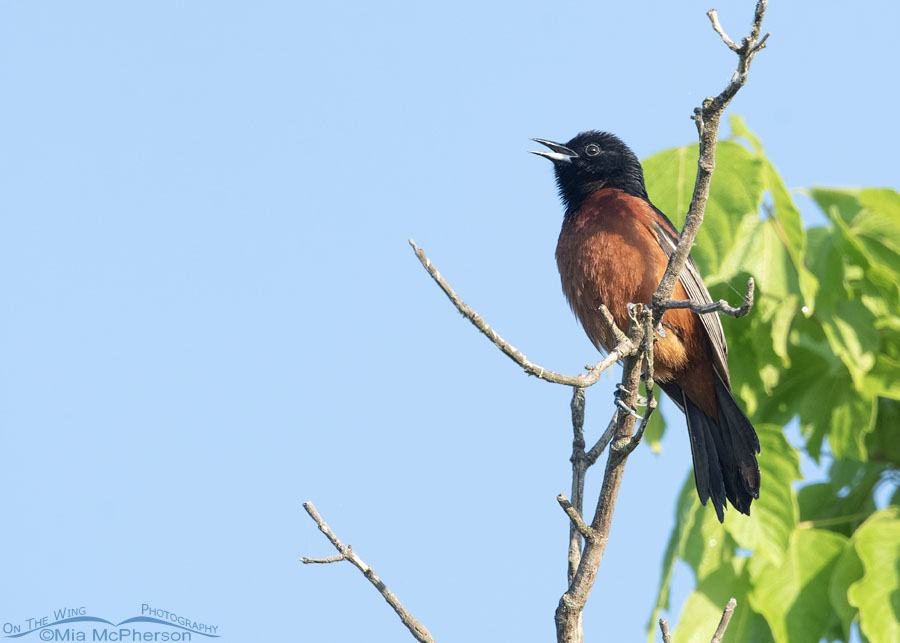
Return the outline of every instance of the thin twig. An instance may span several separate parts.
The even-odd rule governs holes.
[[[584,521],[579,513],[568,499],[562,493],[557,496],[558,502],[570,519],[572,524],[575,528],[584,538],[588,539],[594,537],[593,530]]]
[[[720,621],[711,641],[711,643],[721,643],[723,637],[726,629],[730,621],[736,606],[736,599],[732,597],[729,600],[724,610]]]
[[[659,625],[661,630],[664,643],[672,643],[671,635],[669,629],[668,623],[666,619],[661,618],[659,621]]]
[[[628,311],[632,322],[627,336],[616,326],[610,313],[602,306],[599,311],[617,342],[615,349],[586,373],[572,376],[556,373],[534,364],[501,337],[457,295],[413,241],[409,242],[423,266],[460,312],[501,350],[530,374],[545,380],[574,387],[573,404],[573,493],[576,503],[572,504],[561,495],[558,500],[570,519],[569,587],[560,600],[556,613],[557,641],[576,642],[581,640],[581,621],[583,609],[592,586],[608,540],[612,517],[627,458],[639,441],[656,405],[653,395],[652,364],[653,329],[658,327],[665,309],[686,307],[701,313],[734,311],[725,301],[712,304],[670,300],[675,286],[684,268],[696,235],[702,222],[712,174],[720,119],[725,107],[744,84],[754,55],[764,47],[768,33],[760,40],[759,33],[768,0],[758,0],[750,35],[738,46],[725,33],[714,10],[708,14],[715,30],[729,48],[739,54],[738,68],[726,88],[716,97],[707,99],[694,112],[700,143],[697,176],[690,206],[679,241],[670,257],[665,273],[651,300],[650,310],[638,305]],[[620,400],[626,409],[634,408],[641,376],[641,365],[646,362],[645,381],[648,392],[648,406],[636,435],[634,413],[616,412],[611,427],[589,452],[584,453],[583,422],[583,390],[597,381],[601,373],[619,360],[623,361],[622,389],[625,395]],[[586,470],[599,456],[614,435],[599,498],[590,527],[582,519],[583,478]],[[745,302],[747,309],[752,302],[752,279]],[[580,537],[586,541],[580,552]],[[723,615],[722,632],[728,620]]]
[[[587,461],[591,466],[595,463],[614,436],[617,423],[617,419],[618,411],[615,411],[609,423],[607,428],[592,448],[587,452],[586,457]]]
[[[608,322],[613,324],[617,338],[621,338],[616,347],[604,358],[591,367],[587,373],[574,376],[557,373],[530,362],[521,352],[502,338],[474,311],[462,300],[440,274],[423,251],[410,238],[409,243],[425,269],[444,292],[460,313],[474,325],[505,354],[518,364],[529,374],[549,382],[575,387],[589,387],[596,383],[603,372],[625,356],[636,349],[616,326],[607,310]]]
[[[615,446],[628,443],[634,431],[635,419],[630,413],[616,413],[615,438],[611,445],[600,494],[590,527],[593,537],[586,538],[579,565],[565,593],[561,596],[555,615],[558,642],[578,643],[582,640],[581,623],[583,610],[596,578],[597,571],[608,541],[615,504],[621,484],[624,468],[628,455]],[[640,381],[640,365],[642,361],[640,354],[630,354],[624,358],[622,385],[624,396],[623,402],[630,407],[634,406]],[[632,345],[640,347],[643,331],[642,324],[632,323],[628,336]]]
[[[627,337],[623,331],[618,327],[610,311],[604,304],[600,304],[598,311],[617,344],[627,342]]]
[[[739,50],[739,46],[730,39],[724,32],[718,20],[717,11],[716,9],[712,9],[707,12],[707,15],[712,23],[713,29],[718,33],[729,48],[736,52]]]
[[[642,345],[645,325],[657,329],[687,261],[693,243],[702,221],[713,171],[719,124],[723,110],[746,81],[749,67],[754,55],[763,48],[767,36],[760,40],[758,36],[768,0],[758,0],[750,36],[744,39],[739,47],[725,35],[714,11],[710,17],[715,30],[739,57],[738,68],[726,88],[717,96],[704,101],[702,107],[695,109],[694,117],[700,140],[697,176],[690,206],[678,243],[670,257],[665,273],[651,299],[652,318],[648,320],[630,309],[632,324],[628,334],[633,349],[623,357],[622,389],[625,393],[624,405],[629,409],[634,407],[641,375],[640,368],[647,347]],[[557,640],[561,643],[578,643],[581,639],[581,617],[609,536],[613,512],[628,455],[637,443],[633,437],[635,419],[631,413],[616,412],[615,438],[612,443],[599,499],[590,528],[595,535],[586,539],[578,567],[559,603],[556,612]],[[648,400],[647,420],[653,411]],[[727,621],[723,614],[724,625],[720,623],[720,630],[724,631]],[[635,355],[634,347],[640,347]]]
[[[305,557],[301,558],[301,562],[305,564],[328,564],[348,560],[342,553],[337,555],[323,558],[313,558]]]
[[[416,618],[412,616],[369,566],[362,561],[353,551],[350,547],[343,544],[324,521],[314,506],[311,502],[304,502],[303,507],[332,544],[340,553],[341,559],[349,561],[362,572],[365,576],[375,587],[397,614],[413,636],[422,643],[435,643],[429,631]],[[315,559],[308,562],[320,562]]]
[[[714,30],[721,35],[726,45],[738,54],[738,67],[725,89],[715,97],[704,100],[702,107],[695,108],[693,118],[697,126],[700,142],[697,175],[691,202],[681,234],[681,239],[670,258],[669,263],[659,286],[651,299],[656,327],[662,318],[665,303],[670,300],[676,284],[685,266],[690,250],[702,222],[712,174],[715,168],[715,156],[720,118],[724,110],[741,87],[745,85],[750,65],[756,53],[762,49],[768,34],[760,41],[759,35],[768,0],[758,0],[750,34],[737,49],[733,48],[734,43],[724,35],[715,13],[710,17]]]
[[[654,382],[653,378],[654,362],[654,347],[653,318],[652,311],[646,310],[642,312],[643,335],[641,349],[644,361],[644,369],[641,378],[645,385],[647,395],[645,412],[638,429],[624,448],[627,454],[631,453],[638,445],[642,439],[651,417],[658,405],[654,395]]]
[[[570,460],[572,464],[572,498],[573,510],[581,520],[586,472],[593,463],[589,461],[585,452],[585,442],[583,429],[585,406],[585,389],[580,387],[574,387],[571,405],[571,415],[573,430],[573,448]],[[580,562],[582,542],[582,531],[578,529],[575,523],[570,524],[567,578],[570,583]]]
[[[700,314],[716,313],[720,312],[729,316],[737,318],[747,315],[752,307],[754,302],[754,295],[755,283],[752,277],[748,279],[746,294],[740,307],[731,307],[726,300],[721,299],[717,302],[706,304],[702,304],[689,300],[672,300],[668,301],[663,304],[663,309],[689,309],[694,312]]]

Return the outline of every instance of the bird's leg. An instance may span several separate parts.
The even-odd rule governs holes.
[[[642,416],[636,412],[636,410],[628,406],[622,398],[630,394],[630,391],[624,387],[620,382],[616,386],[616,390],[614,393],[615,403],[616,407],[621,409],[638,419],[642,419]],[[646,399],[638,394],[635,404],[637,406],[646,406]]]
[[[632,416],[638,420],[642,420],[642,416],[620,399],[616,397],[616,406],[620,409],[624,411]]]
[[[614,392],[614,396],[617,400],[629,394],[631,392],[620,383],[616,383],[616,391]],[[635,406],[641,407],[645,407],[647,402],[645,397],[637,394],[636,399]]]
[[[632,393],[620,383],[616,385],[616,390],[614,394],[616,406],[639,420],[643,417],[638,413],[635,408],[632,408],[622,399]],[[629,317],[633,323],[639,323],[639,319],[643,313],[644,307],[642,304],[637,304],[629,302],[626,305]],[[646,406],[646,399],[639,395],[635,395],[635,406]]]

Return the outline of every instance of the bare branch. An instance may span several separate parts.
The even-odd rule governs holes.
[[[563,494],[558,494],[557,500],[571,521],[576,530],[586,539],[592,538],[594,534],[591,528],[583,520],[580,514],[570,502]]]
[[[721,643],[723,637],[726,629],[730,621],[736,606],[736,600],[732,597],[728,602],[724,610],[719,624],[710,643]]]
[[[645,385],[647,396],[645,411],[638,429],[623,449],[628,455],[635,449],[642,439],[646,428],[653,413],[657,407],[657,401],[654,396],[654,382],[653,378],[654,362],[654,352],[653,347],[655,339],[653,331],[653,314],[649,311],[645,311],[642,321],[643,325],[643,338],[641,344],[641,349],[644,361],[644,370],[641,378]]]
[[[434,639],[425,627],[411,615],[369,566],[362,561],[352,550],[352,548],[343,544],[324,521],[312,503],[307,501],[303,503],[303,507],[332,544],[341,553],[337,560],[347,560],[360,570],[364,575],[375,587],[397,614],[413,636],[422,643],[434,643]],[[323,562],[333,562],[327,559],[302,559],[304,563]]]
[[[606,324],[617,344],[620,344],[627,341],[627,337],[617,325],[611,313],[605,305],[601,304],[598,309],[598,311]]]
[[[349,560],[343,555],[338,553],[338,555],[322,558],[311,558],[305,557],[301,558],[301,562],[305,564],[326,564],[344,561],[345,560]]]
[[[672,643],[671,635],[669,631],[668,620],[660,618],[659,621],[659,625],[661,630],[664,643]]]
[[[701,223],[709,193],[710,180],[715,167],[715,152],[721,115],[731,100],[746,82],[750,65],[756,53],[762,49],[768,34],[760,40],[759,35],[768,0],[758,0],[750,35],[742,40],[742,44],[735,50],[733,42],[725,36],[714,11],[710,16],[714,30],[720,35],[728,46],[737,53],[739,59],[737,69],[726,87],[718,96],[704,100],[702,107],[695,109],[693,117],[697,125],[700,141],[697,176],[691,202],[681,234],[681,239],[670,259],[666,270],[658,288],[651,299],[656,325],[662,317],[665,302],[670,300],[677,281],[683,269]]]
[[[771,34],[768,31],[759,41],[753,48],[753,53],[755,53],[762,49],[766,47],[765,43]]]
[[[666,302],[662,305],[663,309],[689,309],[694,312],[700,314],[716,313],[720,312],[729,316],[737,318],[747,315],[752,307],[754,302],[755,281],[751,276],[748,280],[746,293],[741,306],[736,308],[731,306],[723,299],[713,303],[703,304],[689,300],[671,300]]]
[[[617,410],[613,415],[609,423],[607,428],[592,448],[587,452],[586,457],[587,460],[590,465],[594,464],[615,434],[617,419]]]
[[[721,643],[726,629],[736,606],[736,600],[732,597],[727,604],[715,633],[710,643]],[[664,643],[672,643],[672,640],[667,620],[661,617],[659,624]]]
[[[573,510],[580,519],[583,508],[583,501],[586,471],[594,463],[589,461],[585,452],[585,442],[583,430],[585,403],[585,389],[577,386],[573,391],[573,396],[571,404],[571,411],[573,431],[573,448],[570,460],[572,464],[572,496]],[[580,563],[583,531],[579,530],[576,524],[572,523],[570,527],[567,578],[570,583]]]
[[[735,52],[739,51],[740,47],[731,40],[724,32],[718,20],[717,11],[716,9],[712,9],[707,12],[707,14],[712,24],[713,28],[721,37],[727,46]]]
[[[723,300],[712,304],[689,301],[671,301],[675,286],[683,270],[702,221],[713,171],[719,124],[723,111],[740,88],[746,83],[748,70],[755,54],[764,47],[769,34],[759,37],[767,0],[758,0],[750,34],[738,45],[725,34],[714,9],[708,13],[713,28],[727,46],[739,56],[737,70],[724,90],[714,98],[708,98],[694,112],[700,143],[696,182],[680,239],[669,260],[665,273],[648,306],[636,305],[628,309],[631,322],[627,335],[617,327],[610,312],[602,305],[598,310],[616,341],[614,351],[583,374],[569,376],[550,371],[533,363],[500,336],[457,295],[413,240],[409,241],[422,265],[462,315],[474,325],[494,344],[528,373],[546,381],[573,387],[572,415],[573,427],[573,504],[560,494],[558,501],[570,520],[569,565],[569,585],[556,610],[557,639],[570,643],[580,643],[582,614],[608,540],[615,503],[621,484],[627,458],[639,442],[656,406],[653,379],[653,343],[656,329],[664,337],[660,322],[666,309],[688,308],[700,314],[722,312],[735,316],[745,315],[752,304],[754,283],[750,279],[743,306],[735,310]],[[589,452],[584,452],[584,389],[597,382],[602,372],[621,359],[623,366],[621,408],[631,411],[635,405],[639,385],[643,378],[648,393],[647,408],[642,418],[631,412],[616,411],[608,429]],[[586,471],[610,442],[610,450],[600,494],[591,524],[587,525],[582,517],[584,479]],[[731,600],[719,628],[723,633],[734,607]],[[664,639],[669,643],[667,623],[661,621]],[[635,417],[642,421],[635,433]]]
[[[558,642],[577,643],[581,641],[581,621],[583,609],[595,580],[598,568],[608,541],[612,517],[628,454],[621,451],[616,445],[623,445],[628,443],[634,431],[635,420],[631,414],[617,412],[614,439],[609,455],[599,498],[590,527],[591,537],[585,537],[585,543],[578,566],[566,592],[561,596],[555,615]],[[630,407],[634,406],[640,381],[640,366],[643,360],[641,355],[632,353],[624,358],[622,385],[625,394],[623,402]],[[632,323],[627,337],[633,346],[641,346],[644,324]],[[642,305],[637,304],[629,314],[634,320],[644,314]]]
[[[591,386],[597,382],[602,372],[627,355],[636,350],[634,346],[615,324],[608,312],[604,316],[615,330],[613,332],[619,341],[615,349],[589,369],[588,373],[571,376],[554,372],[532,363],[518,350],[501,337],[474,311],[462,300],[440,274],[423,251],[410,238],[409,242],[423,266],[432,278],[438,284],[460,313],[474,325],[505,354],[522,367],[529,374],[553,383],[582,388]]]
[[[650,302],[650,310],[640,306],[640,311],[628,310],[632,323],[628,336],[632,350],[623,355],[623,375],[621,384],[626,396],[622,405],[629,410],[634,407],[641,375],[640,367],[647,354],[648,407],[637,435],[634,431],[635,419],[632,413],[616,412],[615,437],[611,447],[601,491],[594,517],[590,525],[591,537],[585,537],[585,543],[577,569],[559,603],[556,611],[557,641],[575,643],[581,642],[581,617],[608,540],[612,517],[627,458],[640,439],[643,429],[653,412],[652,355],[653,329],[658,328],[685,265],[702,221],[713,171],[719,124],[724,109],[737,92],[746,82],[748,69],[755,54],[763,48],[768,34],[760,40],[759,35],[767,0],[758,0],[750,35],[738,46],[726,36],[714,11],[709,14],[714,29],[739,57],[738,68],[726,88],[717,97],[707,99],[694,112],[700,143],[697,176],[690,206],[680,240],[671,256],[663,277]],[[728,622],[725,614],[719,629],[722,633]],[[730,600],[726,613],[729,619],[734,608]],[[752,281],[748,286],[748,297],[752,298]],[[692,307],[695,303],[689,302],[685,307]],[[636,355],[633,347],[639,347]]]

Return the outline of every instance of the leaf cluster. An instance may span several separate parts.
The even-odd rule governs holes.
[[[729,361],[735,392],[760,434],[763,488],[749,518],[731,511],[722,526],[697,500],[692,477],[687,478],[677,507],[675,524],[665,556],[658,599],[647,632],[652,641],[658,612],[669,607],[669,586],[677,561],[686,562],[695,575],[695,589],[687,599],[673,637],[676,642],[705,638],[731,595],[740,603],[728,629],[728,638],[738,641],[817,642],[823,639],[847,641],[855,621],[865,641],[900,641],[900,493],[896,492],[900,469],[900,195],[894,190],[813,188],[807,192],[825,215],[829,224],[805,229],[798,209],[759,141],[739,117],[731,117],[732,139],[720,142],[704,222],[692,251],[714,298],[738,299],[749,276],[756,278],[758,300],[749,318],[722,320],[730,348]],[[691,197],[697,145],[663,151],[643,162],[650,199],[680,227]],[[805,484],[799,471],[803,452],[828,470],[827,481]],[[803,443],[792,446],[784,436],[784,427],[798,422]],[[650,445],[657,448],[665,425],[660,420],[647,431]]]

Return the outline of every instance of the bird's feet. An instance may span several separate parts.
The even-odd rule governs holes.
[[[616,385],[616,390],[614,394],[616,407],[624,411],[639,420],[643,417],[634,409],[628,406],[622,398],[630,393],[630,391],[624,387],[621,383]],[[647,402],[645,397],[638,395],[635,402],[635,406],[646,406]]]
[[[620,399],[631,392],[620,383],[616,383],[616,390],[613,395],[618,399]],[[635,406],[641,407],[645,407],[647,403],[646,398],[640,395],[636,396]]]

